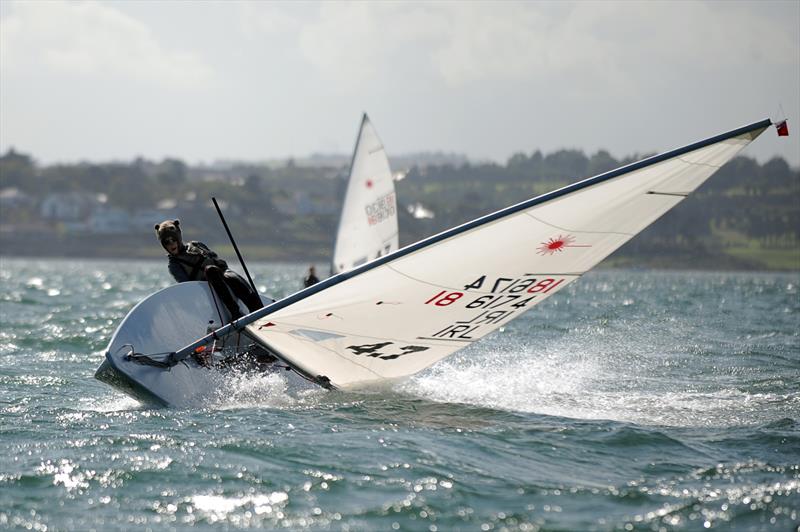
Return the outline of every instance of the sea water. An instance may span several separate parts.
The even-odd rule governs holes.
[[[796,530],[800,516],[800,274],[621,271],[593,271],[493,335],[412,378],[381,392],[356,394],[290,387],[282,374],[231,380],[218,399],[184,409],[148,408],[92,378],[108,340],[124,315],[144,296],[171,283],[164,262],[2,259],[0,278],[0,528],[42,530],[310,529],[315,530]],[[298,290],[307,264],[254,264],[250,267],[262,291],[279,298]]]

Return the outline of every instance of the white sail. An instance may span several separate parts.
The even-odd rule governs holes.
[[[360,267],[331,278],[242,318],[240,322],[222,328],[214,333],[222,336],[245,325],[247,333],[286,361],[300,373],[320,383],[345,390],[412,375],[490,333],[564,288],[677,204],[772,124],[767,119],[582,181],[507,208],[429,238]],[[173,354],[178,361],[216,336],[209,334]]]
[[[398,249],[398,227],[395,189],[388,160],[382,144],[368,117],[364,113],[352,159],[349,178],[336,238],[332,260],[332,273],[339,273],[361,265]]]

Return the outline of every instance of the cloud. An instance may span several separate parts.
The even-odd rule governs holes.
[[[574,77],[621,89],[645,68],[689,67],[701,72],[721,68],[740,68],[744,64],[763,63],[793,65],[799,54],[795,31],[784,32],[775,27],[781,22],[750,4],[687,2],[622,2],[558,3],[527,2],[349,3],[324,2],[317,11],[287,23],[285,11],[274,19],[285,27],[298,28],[299,43],[308,61],[333,82],[355,86],[381,76],[404,74],[431,75],[453,88],[484,81],[533,81],[548,78],[560,83]],[[417,72],[397,71],[404,66]],[[412,53],[415,61],[402,59]]]
[[[439,21],[424,4],[384,2],[330,3],[321,3],[317,18],[303,25],[299,38],[300,47],[307,61],[327,79],[347,87],[357,86],[387,78],[401,76],[405,74],[398,67],[408,63],[411,57],[417,71],[424,73],[428,70],[430,62],[425,56],[424,47],[435,33]]]
[[[45,2],[16,2],[5,5],[7,13],[0,20],[0,67],[6,73],[36,72],[42,70],[59,74],[74,74],[79,76],[114,77],[142,82],[172,89],[183,89],[194,85],[208,83],[213,77],[213,70],[198,56],[190,52],[166,49],[156,38],[152,31],[142,23],[115,9],[110,4],[49,1]]]
[[[574,74],[604,77],[612,84],[616,83],[618,66],[609,59],[614,44],[586,33],[574,4],[513,2],[449,2],[427,3],[364,2],[348,3],[325,2],[320,5],[318,11],[285,23],[286,12],[277,12],[273,7],[264,7],[271,15],[262,17],[283,21],[281,25],[297,28],[297,38],[304,57],[326,80],[344,87],[364,86],[382,79],[402,79],[404,84],[419,78],[452,89],[483,82],[518,82],[545,80],[561,81]]]
[[[689,2],[589,2],[577,4],[573,16],[567,25],[572,27],[573,32],[589,35],[589,47],[603,42],[615,61],[624,67],[648,61],[656,65],[688,65],[703,69],[721,67],[740,67],[744,62],[761,61],[771,64],[793,64],[797,57],[798,45],[791,34],[779,31],[780,20],[771,19],[767,13],[745,3]],[[565,39],[557,39],[557,44],[566,45]]]
[[[264,34],[268,35],[286,37],[299,32],[302,24],[303,14],[309,6],[303,4],[256,1],[235,3],[239,10],[239,20],[244,33],[251,39],[257,39]]]
[[[318,150],[348,150],[352,139],[341,127],[364,109],[371,113],[394,152],[441,148],[502,161],[512,151],[558,148],[566,141],[586,149],[605,148],[617,154],[671,147],[669,140],[694,131],[687,126],[700,119],[733,127],[783,105],[790,119],[797,116],[800,46],[798,2],[659,2],[655,1],[519,2],[267,2],[12,2],[0,0],[0,134],[46,159],[167,150],[188,157],[263,155],[265,147],[280,156]],[[784,149],[763,142],[752,149],[779,150],[797,164],[798,145],[790,140]],[[52,123],[73,124],[80,121],[82,128],[53,129]],[[118,136],[108,136],[109,113]]]
[[[740,9],[735,5],[688,2],[585,2],[566,4],[526,3],[470,3],[468,9],[452,4],[441,6],[450,22],[445,28],[442,46],[433,52],[442,77],[453,86],[485,79],[515,80],[538,77],[543,73],[556,79],[574,77],[612,85],[632,82],[646,68],[663,70],[670,67],[689,67],[702,72],[723,68],[740,68],[744,64],[762,63],[792,65],[798,58],[798,46],[791,32],[779,32],[774,21],[752,9]]]

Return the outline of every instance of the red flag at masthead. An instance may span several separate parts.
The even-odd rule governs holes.
[[[787,136],[789,135],[788,124],[788,120],[784,120],[774,125],[775,126],[777,130],[778,136]]]

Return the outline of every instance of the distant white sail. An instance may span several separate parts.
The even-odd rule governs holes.
[[[332,273],[339,273],[361,265],[398,249],[398,228],[395,190],[389,163],[382,144],[368,117],[364,113],[352,159],[349,178],[336,238],[332,260]]]

